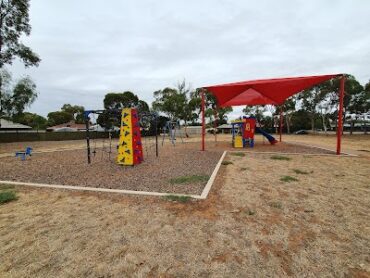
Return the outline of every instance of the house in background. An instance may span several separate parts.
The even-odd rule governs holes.
[[[225,134],[223,133],[227,134],[231,133],[232,127],[232,125],[230,124],[223,124],[219,126],[218,125],[217,130],[218,134],[219,132],[223,134]]]
[[[71,121],[66,123],[57,125],[50,127],[47,128],[46,131],[59,131],[57,130],[64,131],[85,131],[86,129],[86,125],[84,124],[80,124],[73,122],[75,121]]]
[[[0,120],[0,131],[16,131],[20,130],[23,131],[28,130],[32,130],[32,127],[25,125],[17,123],[15,123],[9,120],[1,119]]]

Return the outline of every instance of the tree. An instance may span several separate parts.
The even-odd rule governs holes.
[[[15,116],[23,113],[25,109],[33,103],[37,97],[36,85],[28,76],[20,79],[12,89],[11,84],[11,76],[5,69],[0,72],[1,79],[4,81],[3,86],[3,107],[5,115],[11,118]]]
[[[291,124],[292,129],[295,130],[305,130],[309,129],[311,125],[310,120],[310,114],[306,110],[300,109],[299,110],[292,113]]]
[[[165,113],[172,121],[177,120],[183,118],[184,114],[183,110],[186,103],[185,96],[179,93],[176,89],[167,87],[162,90],[155,91],[154,94],[155,101],[152,104],[152,108],[156,111]]]
[[[297,96],[293,96],[289,98],[282,104],[283,105],[277,106],[276,112],[279,112],[279,114],[281,109],[282,109],[283,115],[284,118],[285,116],[286,130],[286,131],[289,135],[291,131],[291,121],[293,113],[296,111]]]
[[[363,114],[369,112],[370,110],[370,80],[364,87],[363,91],[353,96],[352,97],[349,105],[348,106],[348,110],[356,115],[355,118],[351,117],[351,135],[352,133],[352,129],[354,125],[354,122],[356,122],[360,116],[359,114]],[[363,120],[364,131],[365,135],[367,132],[367,123]]]
[[[345,119],[348,112],[350,112],[350,108],[351,104],[356,97],[364,91],[363,86],[358,82],[354,76],[346,74],[346,79],[344,91],[345,91],[343,103],[343,108],[344,108],[342,117]],[[339,105],[339,87],[340,81],[337,77],[321,84],[320,83],[320,87],[323,93],[328,95],[330,99],[329,105],[330,105],[337,110]],[[332,114],[335,116],[335,121],[337,121],[337,111],[336,114]],[[354,122],[352,120],[351,125],[351,130],[352,130]]]
[[[314,131],[315,129],[315,119],[317,112],[316,114],[318,104],[325,98],[325,92],[322,91],[322,85],[318,85],[311,88],[312,89],[305,90],[300,94],[299,94],[298,98],[301,102],[302,109],[308,113],[311,123],[311,130]]]
[[[117,116],[112,114],[110,110],[120,110],[123,108],[137,108],[139,113],[144,112],[148,112],[149,108],[148,104],[144,101],[139,99],[137,95],[129,91],[126,91],[122,93],[114,93],[114,92],[106,94],[103,101],[104,107],[107,111],[106,111],[98,116],[97,121],[98,124],[107,129],[110,129],[114,126],[120,126],[120,120]]]
[[[53,126],[66,123],[72,121],[73,119],[73,115],[67,112],[63,111],[56,111],[48,113],[47,117],[48,119],[48,126]]]
[[[8,64],[11,65],[14,59],[17,57],[23,62],[26,67],[31,66],[36,66],[39,64],[40,60],[39,56],[33,52],[30,48],[24,45],[20,40],[21,36],[29,36],[31,32],[31,27],[29,23],[29,0],[1,0],[0,3],[0,70],[4,70],[4,65]],[[4,80],[0,77],[0,118],[3,114],[3,96],[2,82]]]
[[[233,111],[232,107],[219,107],[217,102],[217,98],[212,94],[206,90],[202,88],[198,88],[191,93],[191,97],[194,104],[193,104],[195,108],[193,113],[196,118],[199,118],[201,111],[201,94],[202,90],[205,90],[205,117],[209,119],[210,124],[213,126],[216,121],[218,125],[226,123],[228,119],[227,114]]]
[[[25,112],[14,117],[13,120],[18,123],[24,124],[30,126],[35,129],[45,129],[47,125],[47,119],[37,114],[33,113]]]
[[[252,116],[256,118],[258,122],[259,122],[263,121],[264,115],[264,111],[265,113],[266,109],[264,105],[257,105],[255,106],[247,106],[241,111],[245,114],[249,116]]]
[[[72,115],[73,119],[75,122],[80,124],[84,123],[84,116],[83,114],[85,110],[86,109],[82,106],[68,104],[64,104],[61,109],[61,111],[66,112]]]
[[[36,86],[34,82],[28,77],[20,79],[13,89],[13,92],[6,102],[6,108],[9,114],[13,116],[20,114],[36,100],[37,96]]]
[[[137,95],[129,91],[126,91],[122,93],[109,93],[105,95],[104,100],[104,108],[109,110],[112,109],[132,108],[135,107],[137,108],[139,112],[148,111],[149,111],[149,107],[145,101],[139,99]]]

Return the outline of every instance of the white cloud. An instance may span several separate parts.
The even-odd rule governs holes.
[[[259,78],[334,73],[352,73],[364,84],[370,79],[368,68],[370,60],[370,38],[367,28],[370,24],[370,2],[366,0],[350,1],[291,1],[287,0],[277,1],[169,1],[126,1],[112,0],[104,4],[100,1],[53,1],[31,0],[31,13],[32,35],[24,41],[41,55],[42,61],[39,67],[25,70],[18,62],[12,67],[13,75],[30,74],[37,83],[40,95],[30,110],[45,115],[50,111],[59,109],[63,103],[84,105],[88,109],[101,108],[104,95],[108,92],[131,90],[148,102],[152,102],[152,94],[155,90],[172,85],[185,78],[195,87],[206,85]]]

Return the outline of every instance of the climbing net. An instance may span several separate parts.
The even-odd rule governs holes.
[[[90,144],[90,160],[95,163],[98,162],[114,162],[116,153],[116,138],[118,138],[119,130],[116,128],[114,128],[114,122],[118,121],[119,117],[115,114],[109,115],[110,117],[111,124],[108,125],[112,128],[104,128],[98,124],[97,120],[96,115],[101,113],[90,113],[91,126],[89,121],[88,127]]]
[[[146,112],[141,112],[143,113],[139,113],[139,117],[141,132],[141,137],[144,155],[144,159],[145,161],[145,157],[154,156],[158,156],[158,117],[156,113]]]

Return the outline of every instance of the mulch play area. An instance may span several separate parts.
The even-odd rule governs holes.
[[[108,154],[98,149],[96,155],[92,157],[92,164],[88,165],[86,161],[86,150],[59,151],[48,153],[36,153],[24,161],[11,157],[1,158],[0,176],[2,180],[39,183],[65,185],[69,185],[132,190],[158,192],[190,194],[200,194],[213,171],[223,152],[219,150],[214,150],[203,153],[192,144],[178,144],[174,146],[167,144],[160,148],[159,158],[155,157],[154,148],[144,156],[145,161],[141,164],[133,166],[122,166],[115,164],[115,149],[109,161]]]
[[[115,163],[115,149],[109,159],[108,154],[98,149],[96,155],[92,157],[92,164],[88,165],[86,161],[86,150],[67,150],[44,153],[37,153],[37,148],[32,156],[23,161],[14,157],[4,157],[0,159],[0,180],[24,182],[106,188],[156,192],[200,195],[209,177],[212,173],[224,150],[235,151],[239,150],[232,148],[230,142],[221,140],[217,142],[207,142],[206,152],[201,152],[199,142],[177,143],[175,147],[168,143],[163,146],[159,145],[159,157],[156,159],[154,148],[144,153],[146,159],[142,164],[134,166],[120,166]],[[334,152],[312,147],[283,143],[279,143],[273,146],[259,142],[253,149],[239,149],[243,151],[289,153],[316,154],[334,154]]]

